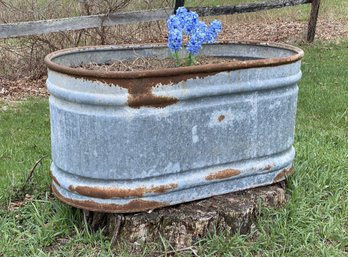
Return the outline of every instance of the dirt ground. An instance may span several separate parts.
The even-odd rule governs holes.
[[[255,40],[276,42],[297,43],[305,43],[305,41],[307,30],[307,22],[293,21],[271,20],[260,23],[240,22],[236,24],[224,23],[223,31],[219,36],[219,40],[233,40],[238,41]],[[0,100],[5,101],[13,101],[24,100],[30,97],[47,97],[48,93],[45,85],[46,75],[38,79],[23,78],[16,80],[10,80],[0,76]],[[331,21],[319,20],[317,25],[316,40],[327,41],[340,41],[341,39],[348,38],[348,21]],[[165,42],[164,37],[161,41]]]

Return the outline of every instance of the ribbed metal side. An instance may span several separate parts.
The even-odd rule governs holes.
[[[53,162],[51,168],[54,192],[59,199],[73,206],[102,212],[135,212],[205,198],[211,196],[273,183],[283,179],[292,172],[292,162],[295,154],[293,145],[298,87],[297,83],[301,76],[300,66],[301,50],[281,45],[271,45],[226,43],[205,46],[205,55],[255,58],[254,60],[240,61],[229,67],[205,66],[202,71],[187,69],[178,74],[177,68],[165,73],[158,72],[125,74],[91,74],[64,68],[80,63],[93,61],[100,62],[140,55],[168,56],[168,50],[162,46],[130,47],[126,48],[112,47],[74,49],[51,54],[46,60],[49,68],[47,83],[50,94],[52,153]],[[133,88],[142,82],[147,89],[138,91]]]

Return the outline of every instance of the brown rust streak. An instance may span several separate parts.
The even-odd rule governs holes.
[[[212,173],[205,177],[206,180],[218,180],[225,179],[230,177],[239,175],[240,173],[240,171],[235,169],[226,169],[221,171],[213,173]]]
[[[218,117],[218,121],[221,122],[225,119],[225,116],[223,115],[221,115]]]
[[[92,211],[100,212],[117,213],[124,213],[139,212],[159,208],[164,207],[170,205],[169,203],[165,202],[149,201],[137,199],[133,200],[128,203],[124,205],[110,204],[105,204],[99,203],[89,200],[75,200],[67,198],[61,195],[54,185],[52,185],[52,190],[55,196],[61,201],[67,204],[78,208],[85,209]]]
[[[263,169],[264,171],[268,171],[272,169],[273,166],[272,165],[268,165],[264,168]]]
[[[218,72],[209,72],[205,73],[184,74],[175,76],[163,77],[157,77],[133,78],[135,79],[127,78],[102,78],[84,77],[74,76],[81,78],[94,81],[100,81],[107,84],[112,85],[118,86],[124,88],[128,90],[128,106],[133,108],[148,107],[162,108],[176,103],[179,101],[176,98],[167,96],[158,96],[152,93],[152,89],[155,87],[168,85],[175,84],[186,81],[189,79],[198,79],[214,75]]]
[[[274,182],[276,182],[280,181],[284,179],[290,175],[294,173],[294,171],[295,171],[293,167],[290,167],[292,168],[282,170],[281,172],[277,174],[278,175],[274,178]]]
[[[57,179],[53,174],[51,170],[49,174],[51,178],[58,186],[61,186]]]
[[[69,188],[70,191],[75,192],[81,195],[97,198],[104,199],[108,199],[116,197],[120,198],[137,197],[141,197],[148,193],[162,194],[177,187],[177,184],[174,183],[166,185],[156,186],[149,188],[143,187],[131,189],[113,188],[102,188],[96,187],[80,186],[76,186],[70,185]]]

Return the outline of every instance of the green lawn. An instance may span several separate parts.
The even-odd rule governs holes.
[[[253,233],[248,236],[213,235],[201,241],[198,246],[200,256],[348,256],[348,68],[348,41],[339,44],[329,43],[317,43],[311,46],[307,45],[301,46],[305,51],[305,57],[303,61],[303,78],[300,84],[296,138],[295,146],[297,153],[295,164],[296,172],[288,181],[289,203],[283,208],[276,210],[263,209],[262,215]],[[46,99],[32,99],[13,106],[0,102],[0,242],[0,256],[111,256],[110,242],[103,236],[102,231],[93,234],[84,224],[80,224],[81,213],[73,210],[52,198],[49,188],[49,177],[50,149],[48,104]],[[8,204],[21,198],[25,194],[33,195],[33,199],[17,209],[11,211],[7,209]],[[25,180],[36,161],[45,155],[49,155],[35,171],[31,182],[23,187]]]

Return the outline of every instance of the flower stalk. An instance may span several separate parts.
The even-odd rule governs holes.
[[[191,53],[189,53],[187,60],[187,66],[192,66],[195,62],[195,58],[193,54]]]
[[[178,68],[181,64],[180,61],[180,59],[178,51],[174,51],[176,52],[172,53],[173,58],[176,60],[176,65]]]

